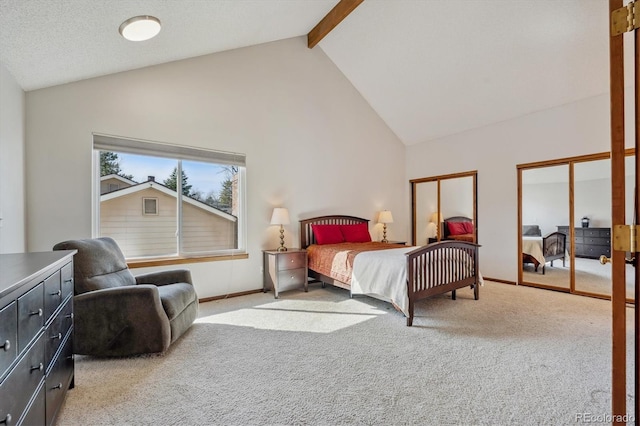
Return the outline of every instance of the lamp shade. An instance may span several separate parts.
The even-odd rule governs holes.
[[[380,212],[378,220],[378,223],[382,223],[384,224],[389,223],[393,223],[393,219],[392,214],[389,210],[384,210]]]
[[[444,221],[442,213],[438,214],[439,213],[436,212],[432,213],[429,220],[431,223],[435,223],[442,222]],[[438,219],[439,217],[439,221]]]
[[[270,224],[273,225],[285,225],[290,224],[289,213],[287,209],[285,208],[274,208]]]

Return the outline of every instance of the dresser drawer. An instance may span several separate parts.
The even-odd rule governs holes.
[[[598,258],[602,255],[609,257],[611,256],[611,251],[609,246],[585,246],[585,249],[583,255],[589,257]]]
[[[22,425],[28,426],[31,425],[45,425],[45,387],[43,382],[37,392],[36,398],[35,398],[25,414],[22,421]]]
[[[71,262],[62,267],[61,272],[61,280],[62,300],[64,300],[70,295],[74,295],[74,289],[73,274],[74,276],[73,263]]]
[[[56,360],[54,365],[46,379],[46,425],[52,424],[56,416],[73,377],[74,367],[74,363],[72,339],[70,338],[65,341],[64,346],[59,356]]]
[[[306,257],[306,253],[302,253],[287,253],[278,255],[278,270],[280,271],[301,268],[305,268]]]
[[[0,381],[5,374],[7,370],[15,359],[17,355],[17,305],[15,301],[0,310]]]
[[[60,271],[58,270],[44,281],[44,294],[45,316],[45,322],[49,321],[50,317],[60,304],[62,300],[61,279]]]
[[[306,268],[301,268],[297,269],[293,269],[278,272],[278,287],[285,287],[289,285],[297,285],[304,284],[306,279],[306,275],[307,271]]]
[[[583,230],[585,238],[586,237],[610,237],[610,228],[586,228]]]
[[[0,386],[0,392],[3,396],[0,400],[0,421],[7,418],[7,414],[12,418],[12,422],[6,422],[9,424],[15,424],[19,419],[44,376],[44,366],[43,362],[44,346],[43,335],[41,334],[39,338],[11,372]]]
[[[588,245],[609,246],[611,243],[610,239],[606,238],[592,237],[585,237],[584,239],[584,243]]]
[[[22,352],[28,345],[31,340],[33,339],[44,324],[44,312],[43,289],[43,283],[41,283],[19,298],[18,299],[18,353]]]
[[[72,325],[72,298],[69,298],[63,308],[48,326],[45,331],[45,367],[48,372],[52,361],[62,342]]]

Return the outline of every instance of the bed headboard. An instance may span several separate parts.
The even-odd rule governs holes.
[[[444,219],[443,224],[443,228],[442,232],[443,234],[442,239],[449,237],[449,229],[447,223],[448,222],[472,222],[474,221],[470,218],[461,216],[453,216],[455,217],[451,217]]]
[[[345,225],[364,223],[368,223],[369,220],[352,216],[338,215],[329,215],[327,216],[323,216],[302,220],[300,220],[300,248],[307,248],[310,244],[315,244],[315,238],[312,230],[311,225],[328,224],[347,224]]]

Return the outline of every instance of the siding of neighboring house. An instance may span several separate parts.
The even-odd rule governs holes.
[[[237,248],[235,235],[236,231],[236,222],[213,214],[189,204],[183,203],[183,250],[190,253],[196,252]]]
[[[108,179],[102,180],[100,186],[100,194],[103,194],[114,191],[114,189],[110,188],[110,185],[117,185],[117,189],[122,189],[130,186],[132,186],[116,178],[110,178]]]
[[[162,256],[176,253],[176,206],[176,198],[151,188],[101,202],[100,235],[115,238],[127,258],[147,256]],[[233,248],[235,243],[235,222],[208,212],[183,201],[183,214],[185,219],[183,227],[185,251],[193,252],[218,249]],[[158,215],[143,215],[142,198],[158,198]]]

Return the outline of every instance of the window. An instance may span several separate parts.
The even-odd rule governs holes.
[[[158,215],[158,198],[143,198],[143,215]]]
[[[245,189],[245,155],[98,135],[94,135],[95,180],[94,219],[94,236],[110,236],[116,240],[128,260],[143,258],[176,258],[225,255],[244,253],[246,248],[244,195]],[[105,181],[118,179],[119,187],[117,191],[106,192],[102,189]]]

